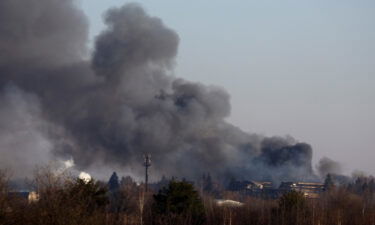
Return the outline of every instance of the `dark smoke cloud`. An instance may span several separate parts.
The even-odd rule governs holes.
[[[85,60],[87,33],[87,22],[82,12],[74,7],[74,0],[1,0],[0,5],[0,79],[1,97],[0,113],[1,136],[0,140],[1,158],[17,165],[14,153],[16,149],[30,159],[29,163],[35,163],[50,153],[55,157],[65,159],[73,158],[78,168],[93,171],[103,170],[107,168],[119,168],[139,176],[143,171],[141,163],[143,153],[152,153],[154,177],[162,174],[196,178],[206,171],[218,177],[227,177],[281,180],[299,179],[306,180],[316,179],[311,167],[312,150],[308,144],[299,143],[291,138],[266,138],[259,135],[246,133],[224,120],[230,113],[229,94],[222,88],[195,83],[174,77],[173,73],[179,38],[174,31],[166,27],[160,19],[149,16],[138,4],[128,4],[123,7],[110,9],[105,16],[107,27],[97,38],[94,52],[91,60]],[[31,136],[16,135],[11,144],[7,144],[7,133],[24,129],[25,124],[20,118],[31,118]],[[41,152],[45,147],[46,153]]]
[[[77,10],[71,0],[29,0],[25,1],[17,0],[0,0],[0,66],[6,66],[12,63],[21,66],[29,65],[36,66],[54,67],[66,63],[71,63],[81,59],[86,50],[85,48],[87,37],[87,23],[85,18],[81,11]]]

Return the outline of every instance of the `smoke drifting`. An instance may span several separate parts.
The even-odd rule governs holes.
[[[325,157],[323,157],[319,162],[317,166],[317,171],[318,169],[319,174],[322,178],[326,177],[327,174],[331,174],[338,175],[342,173],[342,169],[341,165],[337,162],[329,158]]]
[[[153,160],[153,175],[163,174],[196,178],[206,171],[217,177],[231,177],[253,179],[307,180],[316,179],[311,167],[312,149],[308,144],[299,143],[291,138],[266,138],[259,135],[246,133],[225,121],[230,113],[229,94],[221,88],[191,82],[172,76],[179,40],[175,32],[164,25],[160,19],[149,16],[138,4],[130,4],[109,10],[105,17],[106,29],[97,38],[94,52],[90,60],[85,59],[87,36],[87,22],[83,13],[74,6],[74,0],[1,0],[0,5],[0,86],[1,90],[0,119],[0,161],[19,166],[24,162],[32,164],[47,158],[74,159],[76,166],[87,171],[105,168],[120,168],[135,175],[144,174],[141,162],[143,153],[151,153]],[[29,160],[18,161],[19,153]],[[17,170],[24,170],[31,165],[21,165]]]

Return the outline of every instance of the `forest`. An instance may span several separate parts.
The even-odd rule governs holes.
[[[116,173],[112,175],[108,182],[80,179],[68,173],[57,173],[46,166],[38,169],[29,184],[37,192],[37,197],[30,199],[19,196],[11,189],[11,174],[4,170],[0,171],[0,224],[31,225],[47,224],[66,225],[94,225],[98,224],[113,225],[229,225],[323,225],[367,225],[375,224],[375,203],[374,196],[375,190],[374,179],[370,177],[359,177],[346,185],[336,185],[326,180],[325,191],[320,194],[319,198],[312,199],[306,198],[301,192],[290,191],[275,199],[258,198],[244,195],[237,192],[223,190],[214,192],[188,181],[175,178],[169,180],[158,190],[149,189],[146,193],[144,184],[138,184],[130,177],[119,179]],[[218,198],[230,200],[218,205]]]

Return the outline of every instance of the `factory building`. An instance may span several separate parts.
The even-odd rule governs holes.
[[[255,197],[268,198],[279,198],[282,194],[295,190],[293,191],[303,192],[306,198],[318,198],[320,194],[324,191],[324,186],[322,183],[308,182],[283,182],[277,187],[271,182],[247,181],[234,181],[229,185],[228,190]]]

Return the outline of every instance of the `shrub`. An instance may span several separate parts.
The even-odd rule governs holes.
[[[192,184],[185,181],[178,181],[172,180],[168,186],[159,191],[158,195],[154,195],[154,203],[153,208],[156,218],[157,222],[161,222],[165,224],[164,218],[169,218],[169,223],[178,224],[187,223],[200,225],[204,223],[205,219],[205,212],[202,200]]]
[[[279,200],[279,210],[280,220],[281,224],[286,224],[290,225],[299,224],[304,224],[302,223],[308,216],[308,208],[307,201],[302,192],[295,191],[293,190],[282,195]]]

